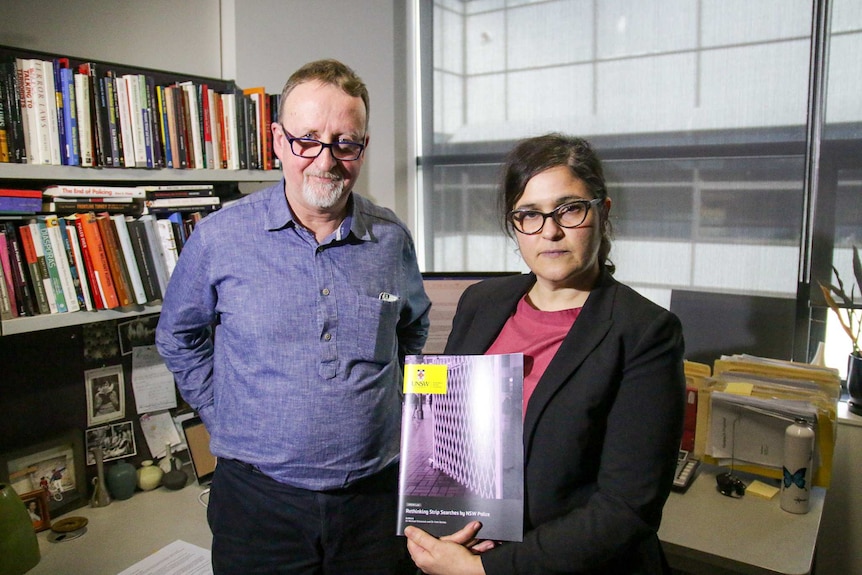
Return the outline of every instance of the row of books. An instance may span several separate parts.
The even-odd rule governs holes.
[[[110,309],[133,309],[137,306],[160,301],[184,244],[199,220],[220,206],[218,196],[177,196],[182,193],[208,192],[203,185],[200,190],[146,190],[138,187],[115,188],[117,204],[127,209],[116,213],[97,209],[73,212],[69,214],[43,213],[0,221],[0,319],[6,320],[24,316]],[[111,204],[108,198],[94,198],[82,195],[89,187],[55,186],[45,192],[51,194],[78,192],[77,196],[49,195],[54,200],[69,200],[70,205],[82,202],[98,206]],[[139,208],[177,202],[189,204],[175,209],[157,207],[144,214]]]
[[[202,81],[183,81],[159,85],[151,74],[121,73],[90,61],[73,67],[68,58],[43,59],[6,56],[0,62],[0,162],[95,167],[203,169],[276,169],[278,162],[272,152],[272,139],[269,127],[277,114],[279,95],[266,94],[264,87],[241,89],[228,82],[229,90],[218,90]]]

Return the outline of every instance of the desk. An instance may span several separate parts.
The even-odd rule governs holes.
[[[738,499],[723,496],[716,489],[715,475],[727,469],[701,464],[698,476],[684,494],[672,493],[666,504],[659,535],[672,568],[691,573],[724,575],[734,573],[757,575],[789,574],[798,575],[807,574],[811,572],[826,490],[815,487],[811,493],[811,504],[809,513],[802,515],[787,513],[780,508],[778,494],[770,501],[748,494]],[[750,476],[739,474],[747,484]]]
[[[811,511],[804,515],[789,514],[780,509],[777,496],[769,501],[748,495],[740,499],[727,498],[716,491],[714,475],[719,468],[702,465],[698,476],[685,494],[672,493],[667,503],[659,534],[673,568],[699,574],[804,574],[810,571],[826,491],[817,488],[813,491]],[[168,544],[178,539],[209,549],[212,539],[206,520],[206,510],[197,500],[203,489],[193,482],[182,490],[172,491],[161,488],[147,492],[136,492],[129,500],[115,501],[103,508],[84,507],[65,515],[88,517],[87,534],[80,538],[60,543],[47,542],[48,530],[38,534],[42,560],[26,575],[54,575],[58,573],[97,575],[115,575]]]
[[[88,518],[87,532],[79,538],[58,543],[50,543],[46,537],[51,531],[44,531],[38,534],[41,557],[39,564],[26,575],[54,575],[58,574],[115,575],[172,542],[178,539],[209,549],[212,538],[206,519],[206,508],[198,502],[198,496],[204,491],[194,481],[181,490],[171,491],[161,487],[152,491],[135,493],[130,499],[111,502],[108,506],[98,508],[84,507],[70,512],[62,517],[80,516]]]

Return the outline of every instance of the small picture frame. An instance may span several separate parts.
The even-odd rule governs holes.
[[[124,421],[86,430],[87,465],[94,465],[96,461],[92,450],[96,447],[101,447],[103,455],[103,462],[131,456],[138,454],[137,453],[132,421]]]
[[[51,523],[51,518],[49,506],[49,492],[45,489],[39,489],[20,495],[20,496],[30,516],[35,531],[39,532],[49,528]]]
[[[125,356],[131,354],[134,347],[151,345],[155,345],[155,332],[159,318],[159,314],[152,314],[154,315],[140,316],[128,321],[117,324],[118,338],[120,343],[121,355]]]
[[[86,483],[86,472],[83,435],[78,429],[71,429],[53,438],[31,446],[0,455],[0,483],[7,483],[21,496],[39,490],[48,492],[48,508],[51,516],[55,517],[86,504],[88,487]]]
[[[87,415],[88,427],[94,426],[123,418],[125,414],[125,389],[122,364],[89,370],[84,372],[87,403]]]

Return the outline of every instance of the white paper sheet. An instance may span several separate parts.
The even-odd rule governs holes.
[[[159,458],[166,455],[166,444],[170,443],[173,446],[180,444],[181,440],[173,420],[168,410],[156,413],[144,414],[140,416],[140,424],[151,454],[155,458]]]
[[[119,575],[213,575],[210,551],[201,547],[177,539],[153,554],[124,570]]]
[[[159,355],[154,345],[134,347],[132,351],[132,385],[138,414],[153,412],[177,407],[174,378]]]

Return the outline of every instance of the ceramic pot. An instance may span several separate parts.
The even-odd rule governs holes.
[[[0,483],[0,572],[4,575],[19,575],[27,572],[39,563],[41,557],[37,538],[33,523],[23,502],[18,495],[10,485]]]
[[[137,472],[135,467],[126,461],[121,461],[108,467],[106,473],[107,488],[115,500],[124,500],[130,498],[134,493],[137,483]]]
[[[142,491],[148,491],[157,488],[160,484],[164,474],[160,467],[156,465],[154,465],[152,460],[146,460],[142,462],[142,466],[137,470],[138,486]]]
[[[852,412],[858,415],[862,415],[862,356],[851,354],[848,359],[847,379],[846,379],[848,392],[850,398],[848,402],[848,409]]]

